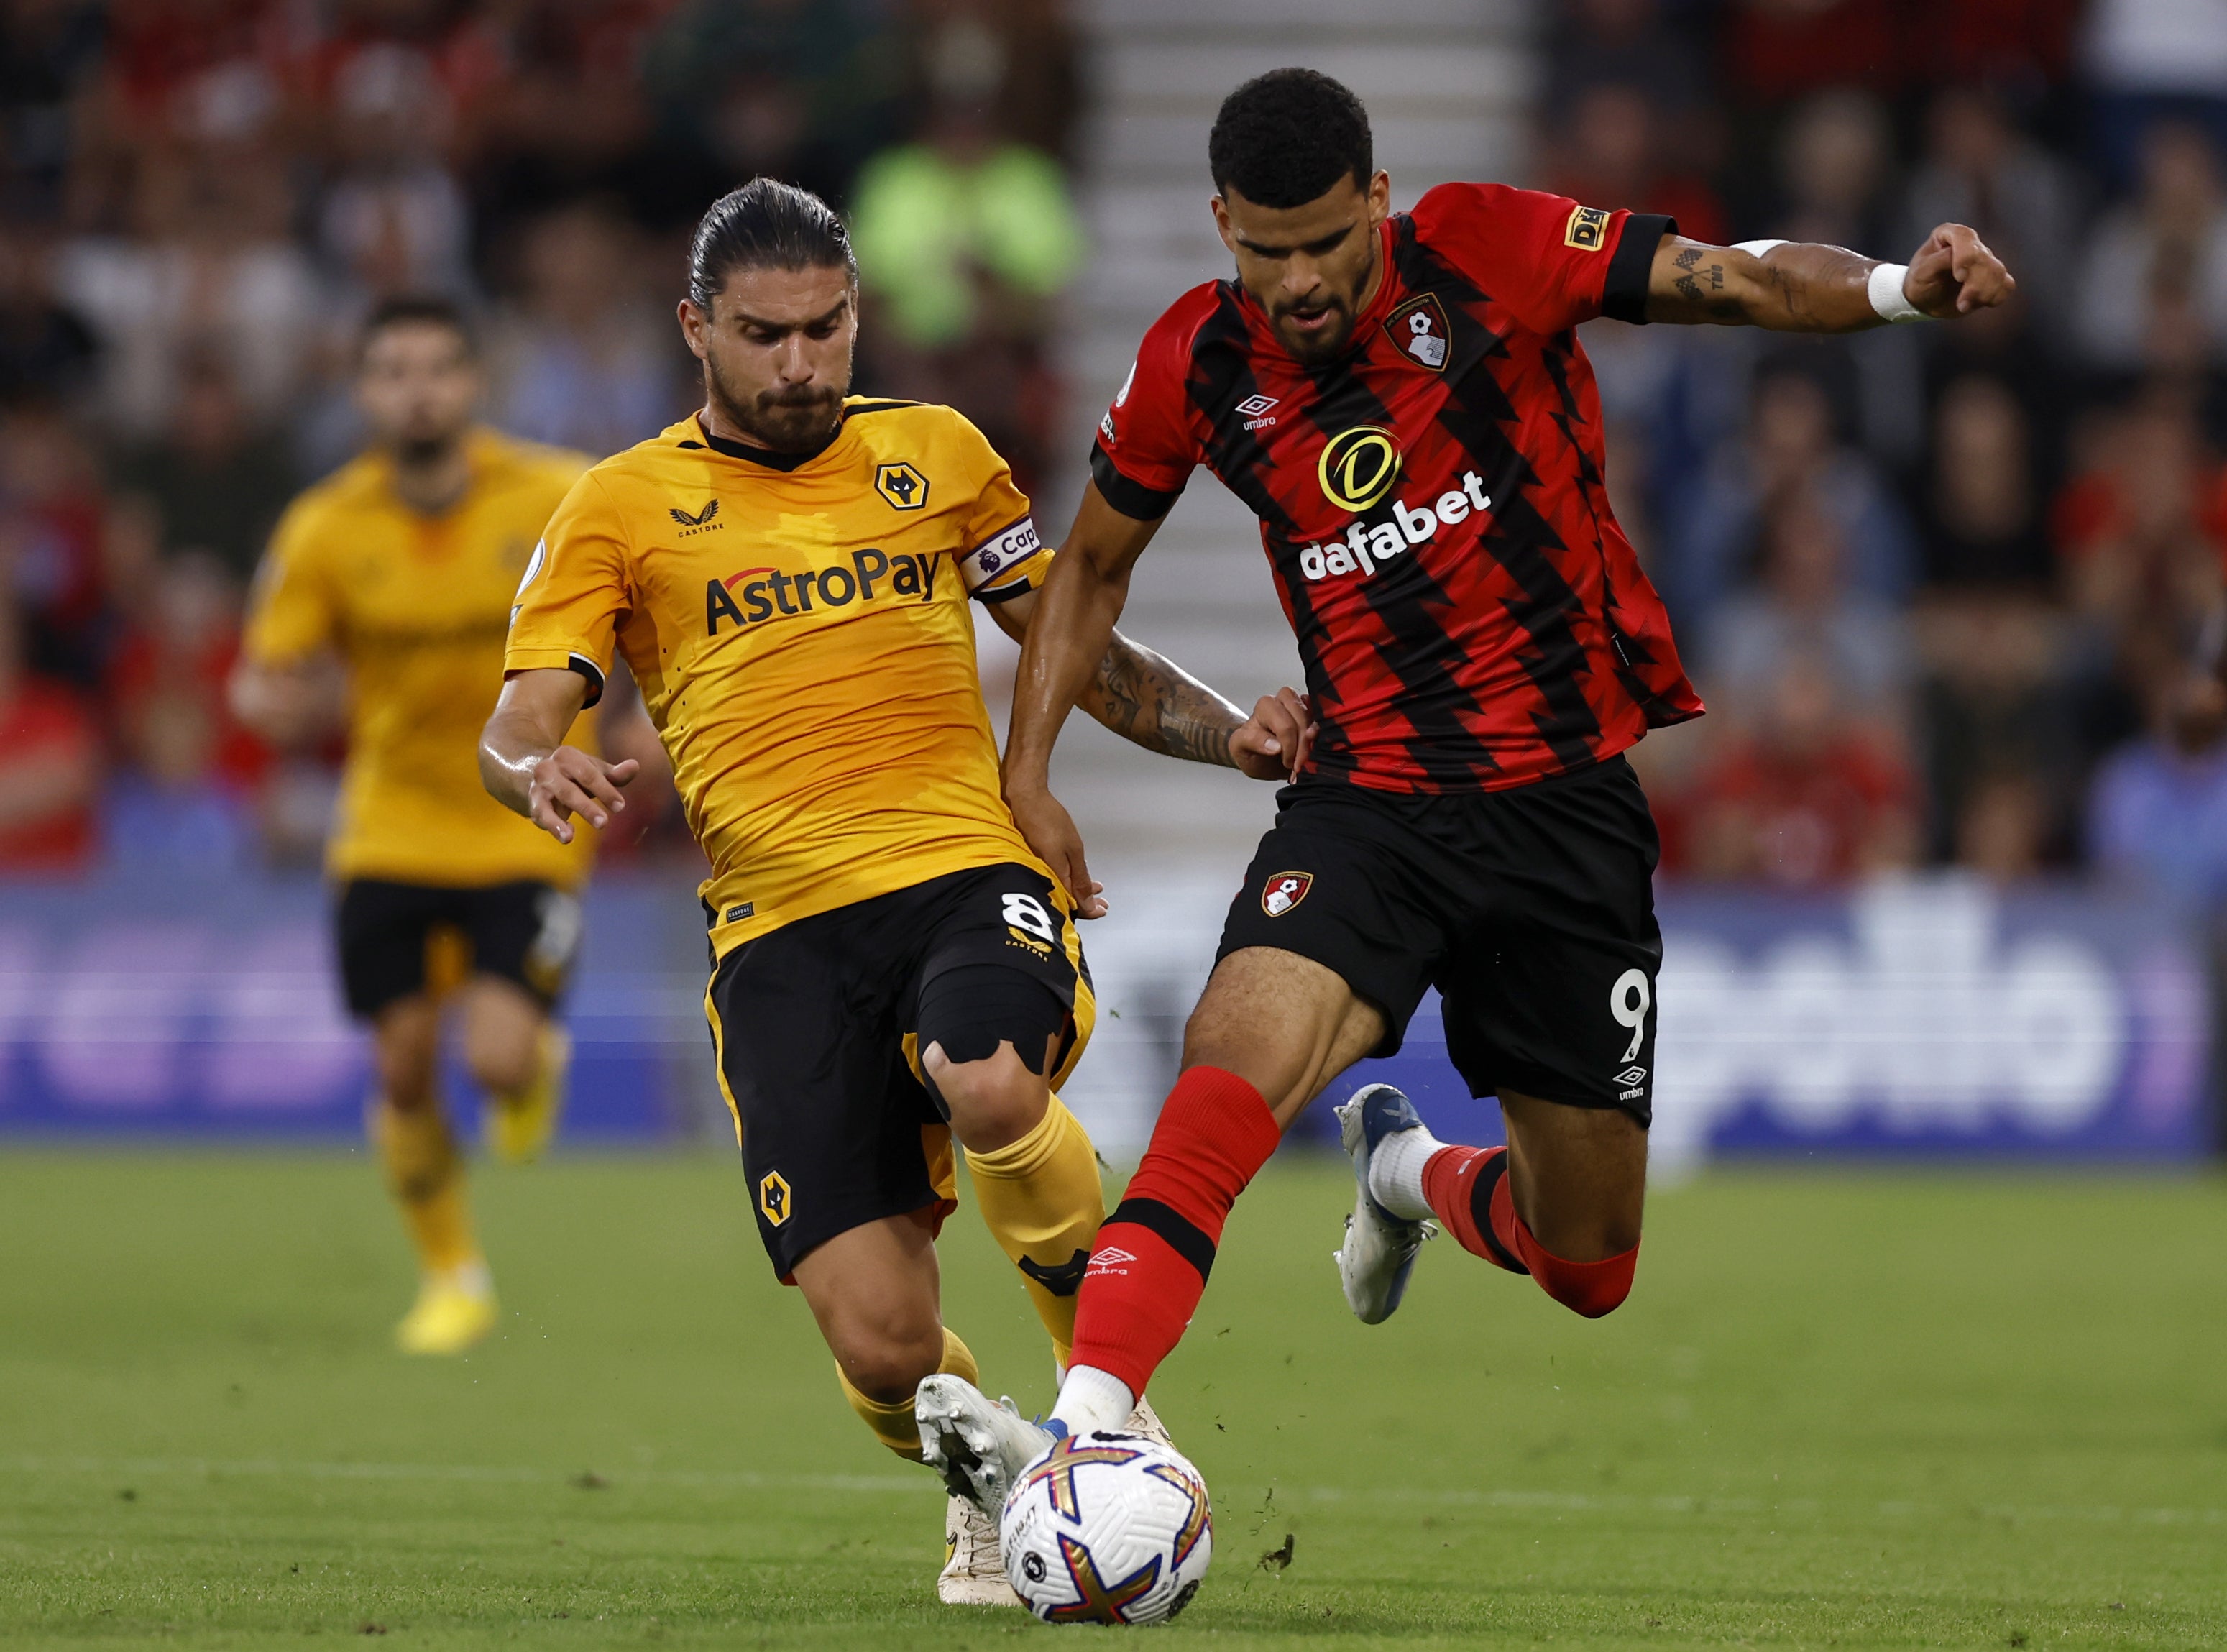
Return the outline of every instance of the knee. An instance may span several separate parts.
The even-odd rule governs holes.
[[[922,1380],[937,1370],[942,1360],[944,1342],[940,1324],[920,1327],[893,1327],[846,1332],[834,1350],[846,1381],[858,1392],[879,1405],[896,1405],[911,1398]]]
[[[464,1041],[464,1062],[475,1081],[486,1089],[499,1095],[518,1091],[533,1081],[539,1063],[538,1023],[521,1026],[466,1027]]]
[[[930,1044],[922,1056],[922,1069],[948,1111],[954,1132],[963,1146],[976,1152],[992,1152],[1012,1145],[1033,1131],[1044,1117],[1050,1093],[1048,1079],[1027,1068],[1008,1043],[988,1058],[966,1062],[950,1062],[939,1044]]]
[[[1636,1241],[1625,1250],[1598,1261],[1573,1262],[1542,1252],[1526,1259],[1538,1283],[1550,1297],[1582,1317],[1597,1320],[1615,1311],[1629,1297],[1636,1272],[1637,1245]]]

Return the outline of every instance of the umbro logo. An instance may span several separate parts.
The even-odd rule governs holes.
[[[1250,431],[1266,426],[1273,426],[1276,422],[1274,418],[1267,416],[1277,404],[1277,399],[1255,393],[1237,405],[1235,410],[1245,418],[1244,430]]]
[[[668,507],[668,514],[683,530],[682,538],[724,526],[715,520],[719,513],[719,501],[715,498],[705,503],[699,511],[692,513],[678,507]]]
[[[1091,1266],[1113,1266],[1132,1262],[1138,1259],[1133,1254],[1117,1247],[1109,1246],[1099,1250],[1088,1258]]]
[[[1638,1086],[1647,1076],[1647,1069],[1643,1066],[1632,1065],[1614,1075],[1611,1082],[1628,1087]]]

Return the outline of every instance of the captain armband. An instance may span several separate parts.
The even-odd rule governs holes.
[[[1014,571],[1039,553],[1043,548],[1031,516],[1024,516],[959,558],[959,568],[968,594],[992,603],[1018,595],[1031,588],[1027,579],[1013,577]]]

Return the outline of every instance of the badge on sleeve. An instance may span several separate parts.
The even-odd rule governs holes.
[[[1604,209],[1580,206],[1574,208],[1567,221],[1565,238],[1566,246],[1582,251],[1599,251],[1604,245],[1610,213]]]

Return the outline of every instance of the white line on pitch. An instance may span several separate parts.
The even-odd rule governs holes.
[[[2216,1508],[2013,1505],[1995,1503],[1924,1504],[1904,1501],[1831,1506],[1811,1498],[1771,1502],[1758,1498],[1591,1494],[1378,1486],[1358,1489],[1318,1486],[1289,1489],[1315,1503],[1359,1501],[1584,1513],[1810,1516],[1831,1514],[1884,1516],[1889,1519],[1981,1517],[1993,1519],[2159,1525],[2217,1525],[2227,1523],[2227,1511]],[[577,1471],[507,1465],[293,1462],[269,1459],[240,1460],[23,1457],[0,1460],[0,1469],[30,1474],[183,1475],[508,1483],[568,1483]],[[924,1492],[940,1489],[925,1475],[776,1475],[743,1470],[614,1470],[598,1477],[608,1482],[686,1487],[824,1490],[875,1494]]]

